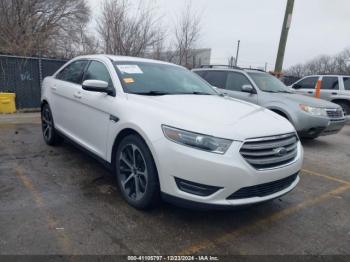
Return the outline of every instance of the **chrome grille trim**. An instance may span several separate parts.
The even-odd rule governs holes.
[[[295,162],[298,152],[298,137],[295,133],[287,134],[276,136],[248,139],[244,142],[240,150],[240,153],[245,160],[253,167],[258,170],[262,170],[279,168],[290,164]]]
[[[340,119],[344,118],[344,114],[342,110],[343,109],[326,109],[327,114],[329,118],[334,119]]]
[[[257,149],[257,150],[269,148],[274,148],[283,147],[294,143],[297,141],[296,137],[292,137],[288,138],[284,138],[283,140],[274,142],[272,144],[270,141],[262,142],[258,142],[255,144],[246,144],[244,149],[252,150]]]

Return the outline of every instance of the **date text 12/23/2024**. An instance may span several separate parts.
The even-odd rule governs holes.
[[[128,256],[127,259],[129,261],[219,261],[219,258],[216,256],[211,256],[202,255],[198,256]]]

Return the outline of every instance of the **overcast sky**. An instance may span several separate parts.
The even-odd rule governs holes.
[[[205,47],[212,48],[212,63],[227,63],[228,56],[235,56],[237,40],[241,40],[241,49],[239,57],[239,65],[246,66],[263,67],[266,61],[271,70],[274,66],[285,9],[287,0],[192,0],[194,9],[202,14],[202,35],[197,47]],[[322,54],[332,55],[350,47],[350,0],[295,0],[294,13],[287,46],[284,67],[303,62]],[[165,23],[172,24],[176,19],[176,15],[186,4],[187,0],[131,0],[132,2],[141,1],[154,1],[159,8],[160,14],[164,14]],[[102,0],[89,0],[95,16],[99,15],[99,11]]]

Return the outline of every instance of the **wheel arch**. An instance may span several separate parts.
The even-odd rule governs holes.
[[[279,108],[273,107],[269,108],[268,109],[281,116],[285,118],[290,121],[292,121],[292,119],[288,113],[283,110]]]
[[[342,98],[336,98],[335,100],[334,98],[331,102],[338,104],[339,103],[343,103],[349,106],[350,108],[350,100]]]
[[[126,127],[123,129],[119,131],[114,140],[111,152],[111,160],[110,162],[112,166],[112,170],[114,171],[115,165],[115,159],[117,150],[120,143],[124,138],[130,135],[135,135],[141,138],[147,146],[151,153],[154,161],[158,176],[159,178],[158,167],[158,161],[153,148],[150,141],[146,138],[144,134],[134,128],[130,127]]]
[[[45,104],[46,106],[46,104],[49,105],[49,104],[45,98],[44,100],[42,100],[41,104],[41,108],[40,106],[41,110],[42,110]]]

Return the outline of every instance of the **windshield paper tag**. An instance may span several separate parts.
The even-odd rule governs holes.
[[[143,74],[143,72],[139,67],[138,65],[117,65],[117,67],[122,73],[133,74]]]
[[[125,78],[123,79],[126,84],[130,84],[135,82],[133,78]]]

